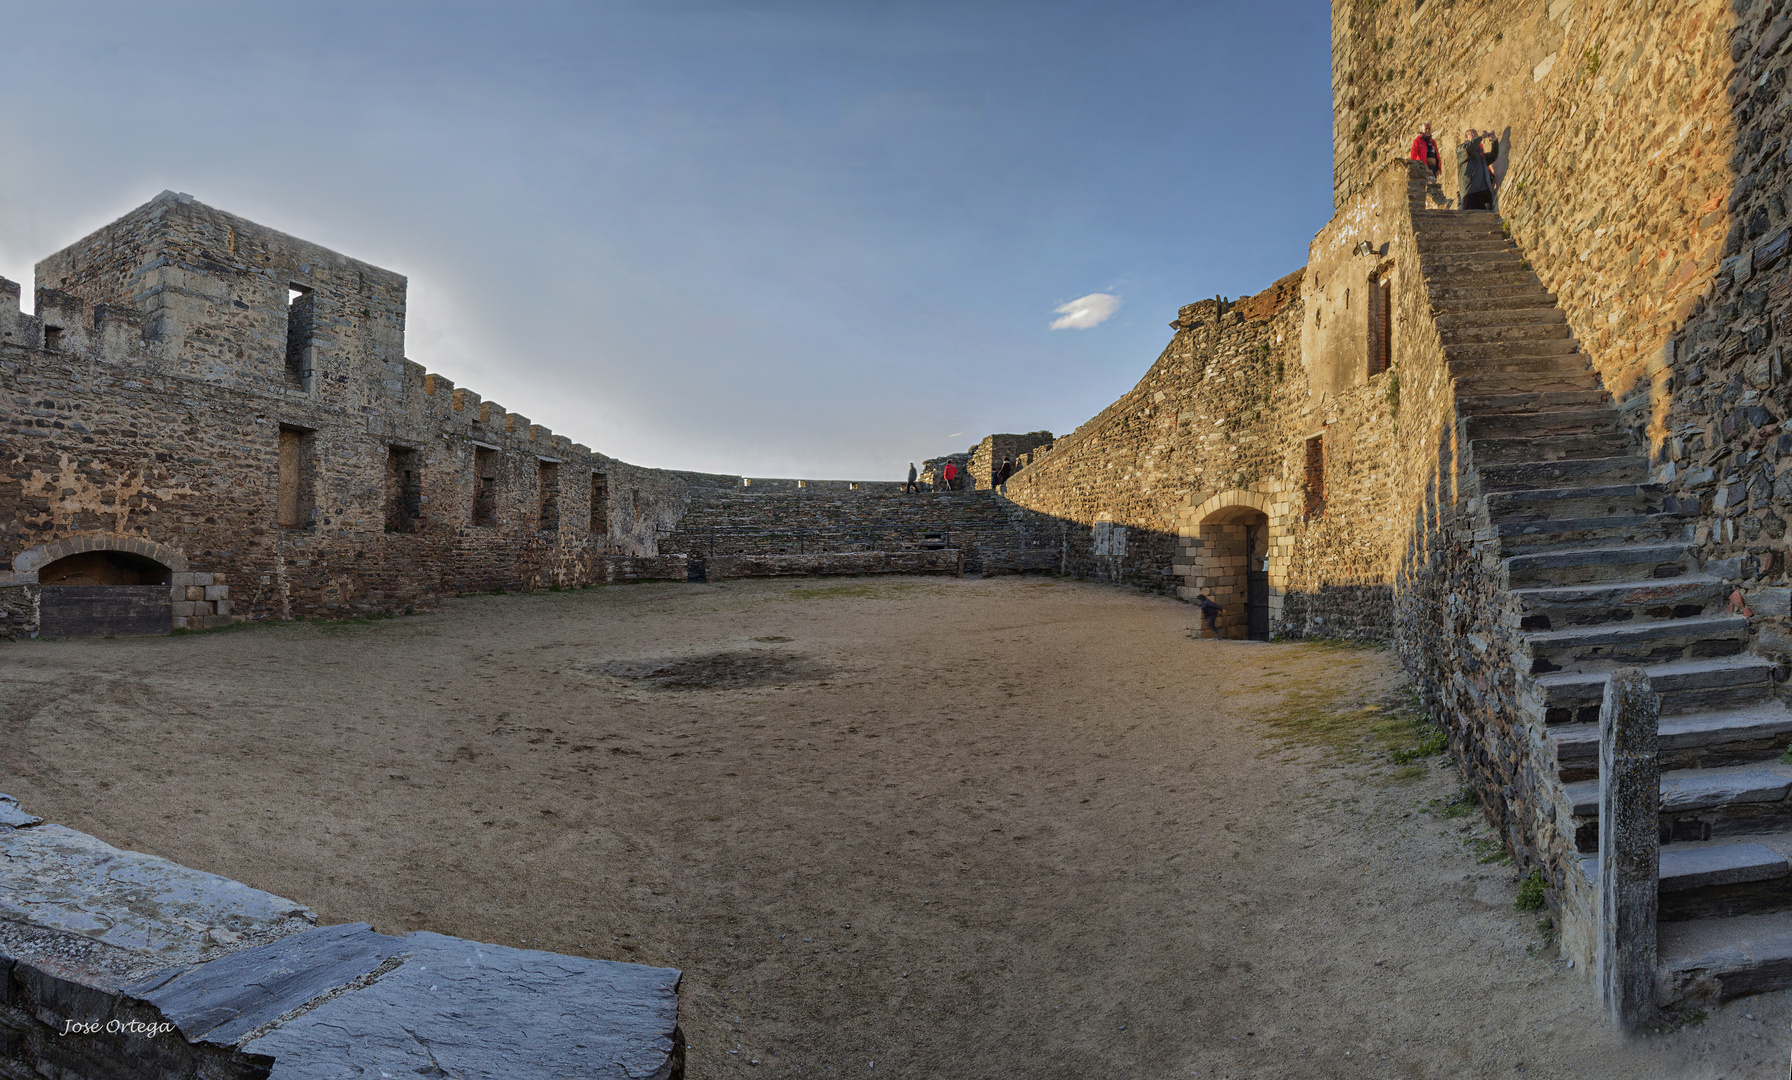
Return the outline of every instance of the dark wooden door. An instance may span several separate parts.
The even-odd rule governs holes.
[[[172,589],[166,584],[149,585],[61,585],[41,587],[39,636],[55,638],[71,637],[165,635],[172,630]]]
[[[1267,571],[1247,571],[1247,636],[1253,640],[1269,640],[1269,587]]]

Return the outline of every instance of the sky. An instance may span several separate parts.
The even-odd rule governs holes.
[[[1206,297],[1250,295],[1305,263],[1307,244],[1330,215],[1329,10],[1315,2],[899,2],[405,3],[0,2],[8,47],[0,94],[0,275],[31,285],[34,263],[168,189],[409,277],[406,355],[430,370],[603,453],[643,465],[755,476],[898,479],[910,462],[966,448],[990,432],[1072,431],[1130,388],[1163,350],[1178,306]]]

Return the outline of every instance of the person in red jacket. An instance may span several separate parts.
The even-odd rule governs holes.
[[[1430,124],[1422,124],[1412,144],[1409,156],[1411,160],[1425,162],[1435,180],[1441,171],[1441,160],[1438,148],[1432,136]]]

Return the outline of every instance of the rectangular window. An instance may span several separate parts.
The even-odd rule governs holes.
[[[591,479],[591,491],[589,531],[594,538],[607,539],[609,532],[607,478],[606,474],[593,472]]]
[[[1325,474],[1323,436],[1315,436],[1306,440],[1305,453],[1305,515],[1309,518],[1317,518],[1323,515],[1325,504]]]
[[[279,428],[278,457],[277,522],[279,527],[291,529],[311,528],[315,517],[315,431],[283,425]]]
[[[64,331],[60,327],[44,326],[44,350],[49,351],[60,351]]]
[[[386,476],[386,530],[390,532],[409,533],[415,531],[420,513],[421,493],[417,451],[411,448],[393,446],[388,449]]]
[[[1391,337],[1391,272],[1384,272],[1379,278],[1371,282],[1369,321],[1369,350],[1368,375],[1372,377],[1390,369],[1392,360]]]
[[[497,456],[496,451],[483,447],[475,447],[474,486],[472,516],[472,525],[489,526],[496,524],[496,482]]]
[[[538,529],[542,531],[557,531],[559,526],[559,480],[557,463],[542,461],[539,465],[538,481],[539,499]]]
[[[290,381],[302,389],[309,391],[312,384],[314,351],[312,338],[315,324],[314,299],[311,289],[295,284],[288,289],[287,321],[286,366]]]

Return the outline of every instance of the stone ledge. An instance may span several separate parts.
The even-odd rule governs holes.
[[[122,850],[66,827],[40,822],[0,795],[0,854],[9,872],[0,882],[0,1075],[56,1075],[67,1080],[108,1080],[120,1076],[230,1080],[309,1080],[352,1075],[646,1078],[673,1080],[683,1076],[683,1039],[677,1025],[679,971],[479,943],[427,932],[389,937],[361,924],[316,928],[311,912],[292,901],[150,855]],[[62,1034],[69,1022],[98,1025],[91,1033]]]

